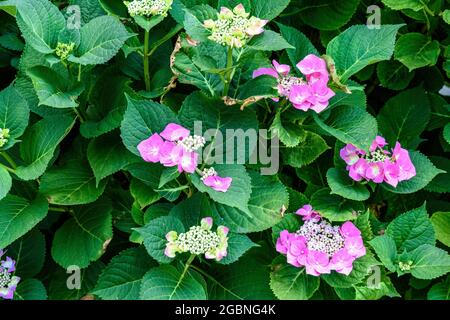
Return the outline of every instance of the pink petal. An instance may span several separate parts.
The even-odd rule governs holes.
[[[191,132],[187,129],[179,125],[174,123],[169,123],[165,128],[160,134],[164,139],[171,141],[176,141],[181,140],[189,136]]]

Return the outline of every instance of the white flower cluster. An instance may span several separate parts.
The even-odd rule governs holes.
[[[214,21],[210,19],[204,21],[204,27],[212,32],[208,38],[213,41],[222,45],[236,48],[240,48],[244,46],[252,36],[259,34],[265,31],[261,28],[269,21],[253,17],[249,17],[249,13],[245,12],[245,8],[244,8],[242,4],[236,6],[233,10],[223,7],[218,15],[218,19]]]
[[[390,157],[382,151],[384,150],[378,149],[368,154],[365,158],[367,161],[368,162],[383,162]]]
[[[330,258],[337,252],[345,246],[345,241],[339,230],[338,226],[333,226],[324,220],[319,222],[315,219],[311,219],[306,221],[302,227],[297,231],[297,234],[305,237],[307,241],[307,245],[309,250],[314,250],[326,253]]]
[[[292,86],[305,84],[305,81],[302,79],[294,76],[288,75],[284,76],[280,76],[277,80],[278,84],[281,88],[281,90],[285,96],[289,96],[290,91]]]
[[[207,178],[211,176],[216,176],[218,175],[216,171],[213,167],[209,168],[204,168],[201,174],[201,179],[202,181]]]
[[[190,152],[195,151],[203,147],[206,143],[205,138],[201,136],[193,135],[194,136],[189,136],[177,142],[180,145],[187,151]]]
[[[130,15],[133,16],[145,16],[149,17],[151,16],[158,15],[167,16],[167,12],[171,9],[171,7],[173,0],[134,0],[130,2],[128,1],[123,2],[127,8]]]
[[[217,228],[216,232],[212,232],[211,230],[213,222],[212,218],[208,217],[201,220],[200,226],[192,226],[187,232],[178,234],[176,231],[170,231],[166,236],[168,243],[166,244],[165,255],[172,258],[176,256],[177,253],[183,253],[188,252],[194,255],[199,255],[204,254],[206,259],[215,259],[218,261],[227,255],[228,240],[227,236],[228,232],[228,228],[221,226]]]
[[[64,43],[58,42],[55,50],[55,54],[62,60],[66,60],[75,47],[75,43],[72,42],[67,44],[68,43]]]
[[[0,148],[7,144],[8,140],[10,136],[9,137],[10,130],[6,128],[2,128],[4,129],[0,129]]]
[[[410,271],[413,263],[413,261],[404,262],[400,261],[398,264],[401,271]]]
[[[11,280],[11,275],[8,271],[7,269],[2,270],[1,268],[0,270],[0,288],[6,287],[10,282]]]

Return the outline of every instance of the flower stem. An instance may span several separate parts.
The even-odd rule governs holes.
[[[0,167],[4,168],[6,170],[11,173],[15,173],[15,170],[7,166],[2,164],[3,163],[0,163]]]
[[[79,64],[78,67],[78,72],[77,81],[80,82],[81,82],[81,73],[82,67],[81,69],[81,64]]]
[[[192,254],[187,261],[183,271],[172,293],[169,298],[169,300],[171,299],[172,295],[173,295],[180,285],[186,274],[194,259],[195,259],[196,255]]]
[[[0,154],[11,166],[14,170],[18,167],[17,166],[14,160],[5,152],[0,152]]]
[[[144,78],[146,91],[150,91],[150,82],[149,63],[149,32],[147,31],[145,31],[144,42],[144,54],[143,58],[144,70]]]
[[[228,95],[229,88],[233,77],[234,76],[233,59],[233,49],[232,47],[228,47],[226,72],[225,82],[224,86],[223,95],[224,97]]]
[[[77,116],[80,120],[81,124],[82,123],[85,121],[79,110],[78,110],[76,106],[75,108],[73,108],[74,111]]]

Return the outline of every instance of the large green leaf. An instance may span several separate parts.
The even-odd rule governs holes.
[[[432,215],[431,220],[431,222],[434,228],[437,240],[438,240],[447,246],[450,247],[450,212],[436,212]]]
[[[72,205],[85,204],[96,201],[104,191],[106,184],[106,180],[101,181],[97,188],[95,177],[92,171],[86,162],[78,160],[73,160],[62,166],[48,170],[42,177],[40,187],[40,191],[49,198],[49,203],[61,205]]]
[[[388,226],[386,230],[386,234],[394,239],[399,252],[410,251],[416,248],[422,244],[426,244],[435,245],[435,233],[424,204],[419,208],[407,212],[394,219]]]
[[[273,270],[270,275],[270,286],[277,298],[284,300],[309,300],[319,287],[320,283],[319,277],[307,275],[304,267],[298,268],[284,262],[285,257],[279,257],[273,261]]]
[[[251,0],[251,14],[261,19],[272,20],[278,16],[289,4],[291,0],[273,0],[269,1],[263,0]]]
[[[416,176],[415,176],[409,180],[403,181],[398,184],[396,188],[389,185],[383,184],[383,187],[392,192],[402,194],[414,193],[422,189],[429,183],[433,180],[435,176],[441,173],[444,173],[445,171],[436,168],[430,160],[424,155],[417,151],[411,151],[409,152],[411,160],[415,167],[416,171]]]
[[[345,82],[353,75],[368,65],[384,60],[389,60],[394,52],[394,47],[395,39],[398,29],[403,25],[381,25],[379,29],[370,29],[365,25],[356,25],[352,26],[329,42],[327,48],[327,54],[334,59],[337,73],[340,78],[341,82]]]
[[[152,269],[146,274],[142,280],[140,299],[145,300],[206,300],[206,293],[202,284],[195,278],[193,271],[189,271],[184,274],[171,265],[163,265]]]
[[[284,122],[280,112],[277,112],[270,129],[273,134],[277,135],[280,140],[286,147],[290,148],[295,147],[301,142],[305,140],[307,135],[306,131],[302,129],[300,125],[290,122]],[[310,139],[315,139],[310,136]]]
[[[4,198],[7,195],[11,188],[12,184],[12,179],[9,173],[4,167],[0,165],[0,200]]]
[[[392,272],[395,272],[396,268],[395,264],[397,256],[397,250],[396,243],[390,236],[386,235],[382,235],[374,238],[369,243],[374,249],[380,260],[386,268]]]
[[[382,0],[383,4],[392,9],[395,10],[412,9],[410,10],[416,11],[421,10],[428,1],[416,0]]]
[[[57,147],[70,131],[75,123],[75,119],[68,116],[51,116],[43,119],[28,128],[23,137],[23,141],[20,147],[21,156],[25,163],[17,168],[15,172],[17,176],[24,180],[34,180],[41,176],[45,171],[54,154]]]
[[[172,231],[176,231],[178,234],[184,232],[185,229],[181,221],[174,217],[164,216],[152,220],[147,224],[143,227],[136,229],[143,238],[145,247],[150,256],[156,260],[161,263],[170,263],[173,259],[168,257],[163,253],[166,247],[167,241],[165,237],[168,232]]]
[[[132,36],[126,29],[122,23],[117,18],[110,16],[101,16],[92,20],[81,28],[80,32],[81,38],[81,42],[76,52],[76,56],[70,56],[69,61],[85,65],[98,64],[102,64],[108,61],[115,56],[126,40]]]
[[[352,220],[357,218],[359,212],[363,211],[364,207],[362,203],[345,199],[335,194],[331,194],[331,190],[324,188],[314,193],[311,198],[311,204],[315,210],[319,212],[321,216],[322,216],[332,221],[343,221]]]
[[[19,283],[16,290],[14,294],[14,300],[47,300],[47,294],[46,289],[42,282],[38,280],[34,279],[25,279]]]
[[[332,192],[333,193],[343,197],[344,198],[357,201],[362,201],[366,200],[370,197],[370,193],[366,186],[356,182],[349,178],[347,173],[340,170],[334,168],[330,168],[327,172],[326,176],[327,180]]]
[[[285,49],[294,49],[294,47],[290,44],[279,34],[275,32],[270,30],[266,30],[261,34],[251,39],[248,44],[248,47],[252,49],[264,51],[277,51]]]
[[[324,30],[334,30],[339,28],[346,24],[352,17],[356,10],[360,1],[356,0],[338,1],[340,0],[307,0],[305,1],[301,1],[299,7],[300,14],[299,15],[305,23],[317,29]]]
[[[376,119],[373,117],[362,108],[356,108],[353,106],[342,106],[338,108],[334,108],[328,118],[324,119],[320,116],[314,113],[314,118],[316,122],[321,128],[341,141],[345,143],[350,143],[363,150],[367,150],[376,137],[378,131]]]
[[[64,268],[73,265],[83,268],[87,267],[91,262],[100,258],[103,254],[112,238],[112,218],[111,214],[112,208],[110,203],[101,200],[88,206],[75,207],[72,217],[63,224],[56,232],[53,241],[51,250],[53,259]]]
[[[23,198],[13,195],[8,195],[0,201],[0,247],[5,248],[10,244],[25,234],[41,221],[44,219],[48,212],[48,203],[45,198],[39,195],[33,201],[29,201]]]
[[[310,54],[320,55],[316,49],[307,37],[302,33],[298,30],[292,27],[283,25],[278,23],[279,29],[280,27],[281,34],[288,42],[294,46],[294,49],[285,49],[289,57],[290,61],[293,66],[297,64],[305,57]]]
[[[376,69],[378,78],[382,86],[389,89],[396,90],[402,90],[406,88],[414,77],[415,73],[410,71],[401,63],[395,60],[391,60],[389,61],[383,61],[378,64]]]
[[[122,140],[127,149],[133,153],[139,156],[139,152],[137,149],[137,145],[142,141],[150,137],[154,133],[158,133],[162,132],[167,124],[177,122],[175,114],[166,106],[149,100],[136,100],[127,96],[128,104],[121,127],[121,134]]]
[[[250,238],[245,235],[233,233],[228,234],[228,242],[227,255],[221,260],[217,263],[227,265],[233,263],[237,261],[249,250],[254,247],[258,245],[251,241]]]
[[[39,231],[35,229],[17,240],[8,247],[8,255],[12,257],[16,262],[16,274],[23,278],[29,278],[34,276],[40,272],[45,262],[46,250],[46,245],[44,235]]]
[[[413,147],[414,142],[425,129],[430,118],[430,100],[423,88],[419,88],[410,89],[402,92],[387,101],[383,108],[380,111],[377,117],[380,132],[393,147],[397,141],[401,143],[404,148]]]
[[[426,66],[431,66],[435,65],[440,53],[440,45],[438,41],[420,33],[408,33],[401,36],[398,40],[395,46],[395,58],[404,64],[411,71],[418,68]]]
[[[428,244],[423,244],[412,251],[399,256],[399,261],[407,264],[411,263],[409,272],[415,277],[419,279],[433,279],[441,276],[449,272],[450,272],[450,255],[446,251]],[[407,270],[399,270],[397,271],[401,274]]]
[[[137,248],[133,248],[123,251],[112,259],[103,271],[99,278],[97,285],[92,293],[105,300],[138,300],[141,286],[141,281],[143,277],[150,268],[156,264],[153,261],[147,254],[144,248],[141,247]]]
[[[223,224],[230,228],[233,232],[242,233],[256,232],[264,230],[273,226],[279,222],[282,218],[280,211],[283,206],[287,207],[289,203],[289,196],[284,185],[280,182],[276,176],[263,176],[255,172],[249,172],[252,182],[252,193],[248,205],[248,211],[244,211],[218,203],[211,202],[213,216],[217,224]]]
[[[304,135],[304,139],[300,141],[298,145],[294,147],[289,147],[281,149],[283,158],[285,163],[293,167],[298,168],[305,166],[311,163],[315,160],[329,148],[324,139],[319,135],[315,133],[307,131]]]
[[[32,1],[21,1],[17,3],[18,12],[17,15],[17,23],[27,43],[31,45],[35,49],[40,52],[45,54],[52,53],[56,45],[59,32],[65,28],[66,23],[65,19],[56,6],[49,1],[45,0],[36,0]]]
[[[28,124],[29,116],[29,110],[27,102],[14,87],[11,85],[0,92],[0,129],[9,129],[9,136],[8,141],[1,149],[5,150],[13,146],[16,141],[24,132]]]
[[[106,134],[92,140],[89,144],[87,151],[87,157],[96,179],[97,186],[102,179],[123,169],[135,160],[135,158],[124,146],[119,136],[114,133]]]

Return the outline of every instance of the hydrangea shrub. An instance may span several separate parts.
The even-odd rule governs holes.
[[[447,1],[364,1],[228,0],[0,0],[0,256],[0,300],[87,299],[188,299],[421,299],[450,300],[450,201],[450,106],[449,6]]]

